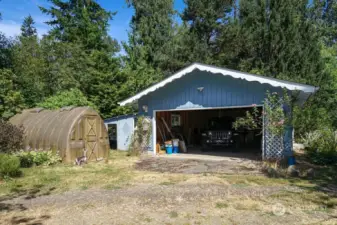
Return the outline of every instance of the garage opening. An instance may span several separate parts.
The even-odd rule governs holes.
[[[240,108],[229,108],[192,110],[156,111],[156,148],[158,153],[165,154],[165,142],[175,138],[183,141],[186,148],[185,152],[181,145],[178,153],[211,155],[220,156],[229,156],[253,159],[260,159],[262,155],[262,128],[252,129],[248,129],[240,128],[236,130],[233,128],[233,124],[236,119],[245,116],[247,111],[252,109],[252,107],[244,107]],[[262,112],[262,106],[257,109]]]

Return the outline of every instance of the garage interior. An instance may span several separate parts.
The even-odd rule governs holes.
[[[157,127],[156,131],[157,143],[161,145],[163,150],[164,142],[170,139],[172,136],[181,140],[183,139],[187,148],[187,154],[198,154],[222,156],[233,156],[243,158],[261,158],[262,133],[261,129],[252,130],[242,129],[234,130],[232,127],[233,122],[239,117],[244,117],[247,111],[251,109],[251,107],[246,107],[242,108],[230,108],[212,109],[192,110],[156,111],[156,121]],[[226,131],[231,132],[233,141],[234,143],[229,146],[210,144],[206,149],[205,146],[206,141],[205,138],[213,130],[213,138],[215,131]],[[262,111],[262,107],[258,108]]]

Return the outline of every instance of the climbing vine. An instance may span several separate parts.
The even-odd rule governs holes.
[[[147,151],[149,146],[152,133],[152,127],[151,122],[148,117],[140,116],[137,120],[136,127],[132,136],[131,141],[129,148],[129,155],[139,155]]]
[[[292,125],[292,119],[291,115],[292,103],[293,101],[286,91],[283,92],[285,93],[281,96],[276,92],[271,93],[267,91],[266,95],[267,95],[266,99],[264,102],[264,108],[262,113],[258,108],[256,104],[252,104],[252,110],[246,112],[246,116],[237,118],[233,125],[234,130],[243,129],[251,130],[255,129],[262,129],[263,123],[263,116],[268,114],[268,124],[267,129],[274,135],[283,135],[285,127]]]

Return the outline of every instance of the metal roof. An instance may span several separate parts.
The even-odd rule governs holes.
[[[104,122],[104,123],[108,123],[113,122],[124,119],[135,117],[139,116],[139,114],[128,114],[124,115],[116,116],[114,117],[105,119]]]
[[[210,72],[214,74],[221,74],[225,76],[230,76],[237,79],[243,79],[249,81],[256,81],[262,84],[268,84],[275,87],[280,87],[285,88],[289,90],[297,90],[301,91],[305,93],[313,93],[319,89],[316,87],[304,84],[277,79],[258,75],[252,74],[247,73],[234,70],[198,63],[195,63],[181,70],[160,82],[123,101],[119,103],[122,106],[131,103],[152,92],[166,85],[167,84],[188,74],[195,70]]]

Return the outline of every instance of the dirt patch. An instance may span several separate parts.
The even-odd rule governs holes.
[[[216,161],[147,157],[142,159],[130,158],[115,155],[107,164],[92,164],[77,168],[60,166],[53,168],[31,168],[22,179],[14,180],[9,183],[11,187],[26,190],[27,184],[35,188],[20,192],[16,195],[3,195],[0,199],[0,224],[137,224],[268,224],[337,224],[337,199],[317,189],[317,184],[299,179],[269,178],[260,174],[259,163],[250,160],[230,159],[223,161]],[[52,185],[56,190],[46,188]],[[71,191],[61,191],[66,188]]]
[[[25,209],[44,206],[61,207],[66,207],[72,205],[85,204],[89,202],[92,204],[98,203],[106,203],[117,204],[126,198],[137,199],[141,205],[154,205],[158,207],[162,207],[169,203],[171,199],[179,196],[188,202],[203,200],[207,201],[214,198],[222,199],[232,196],[261,197],[276,193],[284,189],[283,187],[247,187],[249,186],[242,187],[230,185],[223,185],[211,183],[207,184],[203,183],[199,184],[188,182],[183,182],[175,185],[160,185],[142,184],[135,186],[114,190],[94,189],[82,191],[72,191],[62,194],[58,194],[47,196],[43,196],[32,199],[27,199],[26,197],[22,196],[12,200],[3,201],[2,204],[8,204],[19,205]]]
[[[309,214],[299,218],[297,213],[275,216],[271,210],[275,202],[268,200],[268,197],[285,190],[285,186],[272,186],[268,187],[226,185],[207,183],[186,182],[172,185],[163,185],[141,184],[121,189],[111,190],[94,189],[82,191],[75,191],[54,195],[37,197],[29,200],[23,197],[11,200],[4,201],[3,204],[10,204],[21,205],[26,209],[22,211],[9,211],[0,213],[3,224],[25,224],[37,221],[41,224],[249,224],[253,222],[259,224],[282,224],[286,222],[290,224],[307,223],[315,221],[329,220],[329,216],[323,212]],[[293,187],[286,187],[291,191],[298,191]]]
[[[135,169],[140,170],[159,172],[163,173],[165,172],[172,173],[195,174],[209,173],[226,174],[261,174],[260,170],[261,166],[261,162],[245,159],[239,159],[216,161],[201,160],[183,159],[164,158],[154,157],[145,158],[136,163]]]

